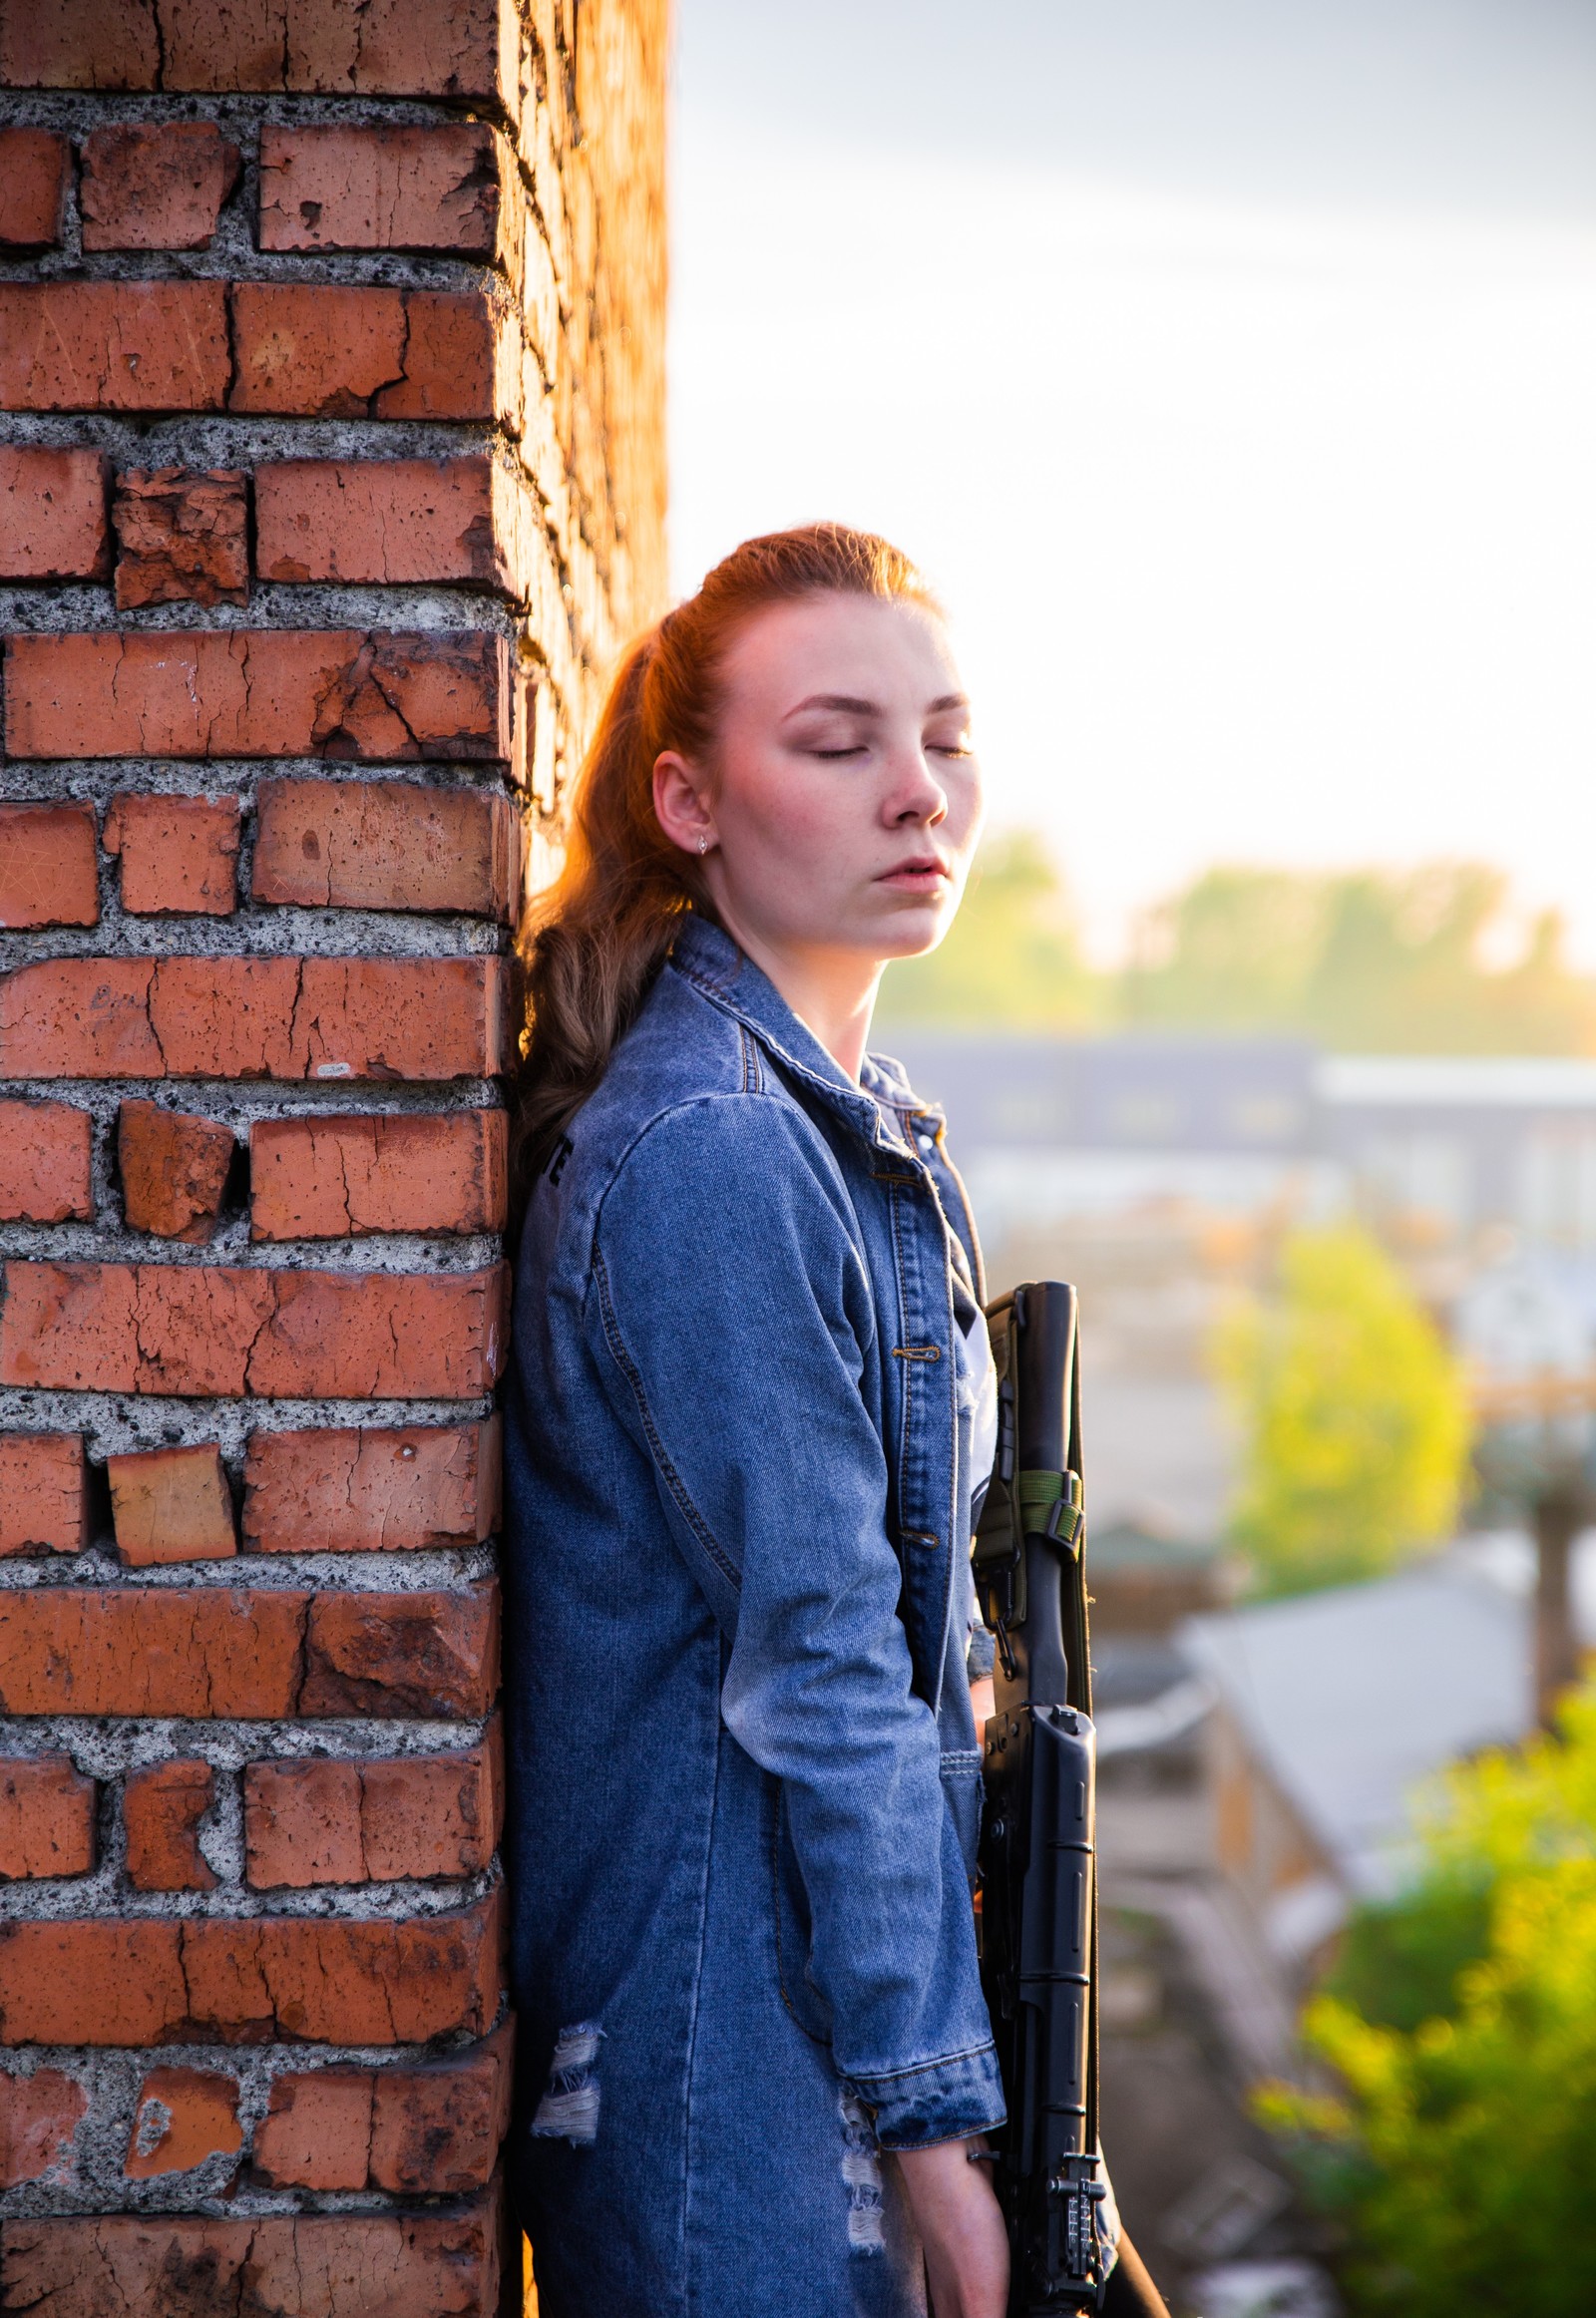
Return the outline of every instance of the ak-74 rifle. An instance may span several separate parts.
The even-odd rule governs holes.
[[[975,1575],[997,1646],[995,1717],[985,1727],[986,1815],[982,1843],[982,1969],[1005,2090],[1009,2122],[999,2137],[995,2183],[1008,2224],[1011,2250],[1010,2318],[1046,2318],[1098,2309],[1108,2257],[1098,2221],[1107,2186],[1098,2150],[1096,1890],[1094,1842],[1095,1739],[1092,1722],[1084,1559],[1075,1290],[1055,1282],[1020,1287],[987,1309],[998,1378],[1000,1439],[975,1542]]]

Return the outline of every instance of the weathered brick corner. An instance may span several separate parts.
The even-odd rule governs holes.
[[[5,644],[0,857],[0,2306],[71,2318],[203,2318],[225,2308],[296,2318],[486,2318],[520,2299],[497,2195],[512,2054],[501,1958],[497,1381],[505,1356],[507,960],[521,904],[615,646],[662,598],[663,0],[0,0],[0,624]]]

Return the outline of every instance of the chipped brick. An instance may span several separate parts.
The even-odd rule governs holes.
[[[311,2072],[284,2072],[273,2079],[267,2115],[254,2132],[253,2171],[264,2186],[301,2186],[322,2191],[364,2189],[368,2180],[373,2098],[373,2071],[330,2068]]]
[[[485,1745],[445,1756],[254,1763],[245,1770],[243,1791],[247,1882],[260,1889],[466,1876],[489,1865],[498,1838],[500,1785],[495,1748]]]
[[[493,316],[481,295],[328,284],[250,283],[236,285],[231,296],[238,369],[228,402],[233,411],[331,417],[418,417],[488,421],[494,419],[500,364]]]
[[[141,1891],[206,1891],[214,1888],[218,1879],[199,1849],[200,1824],[214,1802],[215,1780],[213,1766],[200,1758],[171,1760],[133,1769],[123,1785],[128,1878]]]
[[[38,2069],[30,2076],[0,2074],[0,2188],[9,2188],[47,2176],[68,2164],[77,2127],[89,2106],[84,2088],[61,2070]]]
[[[121,609],[177,600],[245,604],[248,596],[248,563],[246,485],[243,473],[227,470],[193,471],[174,467],[151,471],[127,471],[118,476],[113,516],[119,544],[115,588],[116,600]]]
[[[509,550],[510,521],[496,514],[496,465],[485,457],[432,460],[301,460],[267,463],[256,470],[257,570],[261,578],[290,582],[335,580],[392,583],[456,580],[512,589],[514,581]]]
[[[196,2168],[213,2155],[237,2152],[244,2140],[237,2113],[239,2089],[236,2079],[213,2069],[165,2067],[151,2070],[142,2081],[123,2172],[128,2179],[149,2179]]]
[[[171,122],[160,124],[124,124],[99,127],[83,143],[80,196],[85,250],[194,249],[210,245],[220,208],[238,181],[240,156],[212,123]]]
[[[458,1593],[320,1594],[312,1600],[306,1633],[304,1678],[299,1710],[307,1715],[336,1716],[352,1714],[485,1717],[499,1686],[499,1597],[496,1585],[478,1584]]]
[[[231,1130],[217,1121],[176,1113],[147,1100],[129,1099],[120,1106],[118,1120],[118,1157],[127,1227],[200,1246],[207,1242],[215,1228],[235,1141]]]

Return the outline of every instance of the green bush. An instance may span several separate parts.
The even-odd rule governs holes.
[[[1419,2318],[1590,2318],[1596,2303],[1596,1685],[1567,1705],[1561,1741],[1543,1738],[1455,1770],[1423,1831],[1423,1869],[1413,1888],[1391,1907],[1369,1911],[1354,1924],[1335,1974],[1304,2015],[1305,2041],[1339,2081],[1330,2097],[1277,2085],[1260,2096],[1260,2114],[1295,2151],[1311,2194],[1345,2221],[1351,2250],[1344,2279],[1358,2312]]]

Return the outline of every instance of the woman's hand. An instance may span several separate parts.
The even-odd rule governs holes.
[[[987,2163],[971,2161],[971,2151],[987,2148],[984,2136],[896,2153],[910,2207],[925,2251],[933,2318],[1005,2318],[1009,2271],[1007,2235]]]

